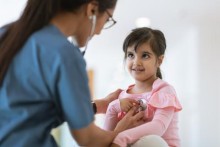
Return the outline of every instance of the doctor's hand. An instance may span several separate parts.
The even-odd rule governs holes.
[[[120,89],[118,89],[108,95],[104,98],[102,99],[97,99],[93,101],[95,102],[97,109],[97,113],[106,113],[107,108],[109,104],[109,103],[118,98],[118,97],[122,90]]]
[[[139,107],[137,106],[133,106],[128,112],[122,119],[123,120],[120,120],[114,130],[114,132],[120,133],[121,132],[128,129],[138,126],[144,123],[144,111],[139,111],[139,112],[137,111]]]

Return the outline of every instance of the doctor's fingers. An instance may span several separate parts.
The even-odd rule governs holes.
[[[133,116],[134,121],[135,119],[134,123],[134,127],[138,126],[144,123],[144,111],[141,111],[137,113]]]

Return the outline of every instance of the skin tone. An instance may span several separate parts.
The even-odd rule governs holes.
[[[89,36],[90,36],[92,25],[92,21],[90,17],[95,14],[97,19],[94,33],[91,36],[100,34],[103,27],[105,23],[109,18],[108,14],[106,12],[102,13],[103,14],[98,13],[98,6],[97,2],[93,1],[83,6],[74,12],[59,12],[53,19],[52,17],[51,23],[57,27],[66,37],[74,36],[77,42],[79,47],[84,47]],[[143,123],[142,119],[144,114],[142,113],[135,114],[137,108],[133,107],[124,118],[123,120],[119,122],[114,131],[105,131],[100,128],[94,124],[94,122],[91,123],[86,127],[76,130],[70,130],[73,137],[77,142],[81,146],[93,146],[95,147],[100,146],[105,147],[109,146],[117,134],[122,131],[126,129],[134,127]],[[118,97],[119,90],[107,96],[106,100],[96,100],[97,110],[100,114],[106,112],[107,106],[109,102]],[[115,9],[108,9],[108,12],[112,15]]]
[[[133,46],[128,47],[127,51],[126,60],[126,66],[131,76],[134,78],[135,82],[135,86],[127,92],[133,94],[138,94],[142,93],[149,92],[152,90],[152,86],[153,82],[157,79],[156,72],[157,72],[157,68],[161,65],[164,56],[162,55],[158,57],[155,54],[152,50],[151,46],[147,42],[138,46],[137,50],[135,51]],[[131,102],[129,98],[120,100],[120,105],[123,112],[123,110],[126,112],[130,110],[127,110],[133,107],[130,107],[133,102]],[[111,147],[119,147],[118,145],[113,143]]]
[[[156,72],[157,74],[157,70],[162,62],[163,58],[163,56],[157,57],[153,51],[152,50],[151,46],[147,43],[144,43],[139,46],[138,47],[136,51],[134,50],[134,46],[128,47],[127,54],[126,62],[126,66],[131,76],[134,78],[135,82],[135,86],[130,90],[129,89],[129,93],[133,93],[136,94],[141,93],[148,92],[152,90],[152,86],[153,82],[157,79]]]
[[[94,34],[93,32],[92,36],[97,35],[99,35],[101,32],[105,23],[109,18],[108,14],[106,12],[102,13],[103,14],[98,13],[98,7],[97,3],[93,2],[83,6],[76,12],[61,12],[56,15],[51,21],[51,23],[55,25],[56,27],[60,29],[60,30],[64,35],[68,37],[70,36],[74,36],[79,46],[80,47],[84,47],[88,38],[89,35],[90,37],[90,34],[92,26],[92,20],[89,18],[94,15],[95,15],[97,19],[96,20],[96,24]],[[108,12],[112,15],[114,11],[114,9],[108,9]]]
[[[109,103],[118,98],[118,97],[122,90],[121,89],[117,89],[117,90],[111,93],[103,99],[97,99],[93,101],[95,102],[97,109],[97,113],[106,113],[107,108],[109,104]]]
[[[134,50],[134,46],[132,46],[128,47],[126,58],[126,66],[130,74],[135,80],[135,86],[127,92],[133,94],[138,94],[148,92],[152,90],[152,86],[153,82],[157,79],[156,73],[158,68],[162,62],[163,58],[163,55],[159,57],[157,57],[148,43],[144,43],[138,47],[136,51]],[[134,100],[128,98],[126,99],[120,99],[120,103],[121,109],[122,111],[127,112],[135,105],[139,104]]]
[[[121,111],[123,112],[127,112],[134,106],[138,106],[139,105],[137,101],[133,99],[127,98],[125,99],[121,99],[119,100],[120,102]]]

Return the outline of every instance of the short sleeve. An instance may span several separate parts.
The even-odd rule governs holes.
[[[57,76],[57,84],[58,98],[60,102],[60,106],[65,119],[69,125],[71,129],[81,128],[86,126],[90,124],[94,119],[94,114],[92,109],[90,91],[89,92],[88,79],[86,69],[86,65],[84,60],[82,57],[81,53],[76,48],[72,48],[67,51],[62,51],[61,55],[59,55],[66,58],[59,58],[57,62],[58,66]]]
[[[149,100],[148,104],[153,107],[158,108],[162,108],[171,107],[175,108],[175,112],[182,110],[182,107],[178,99],[175,91],[173,87],[165,82],[160,81],[160,82],[157,81],[154,85],[154,89]]]
[[[159,93],[154,93],[156,94],[152,95],[152,97],[149,102],[149,105],[153,106],[151,107],[159,108],[174,107],[176,112],[182,110],[182,108],[178,100],[175,95],[171,94],[163,93],[157,92]]]

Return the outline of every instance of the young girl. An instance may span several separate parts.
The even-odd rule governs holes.
[[[126,56],[124,57],[127,69],[135,81],[135,84],[131,85],[119,95],[119,99],[116,100],[111,103],[110,104],[107,111],[104,125],[104,129],[109,130],[114,130],[115,126],[124,114],[135,105],[139,103],[140,99],[142,99],[142,102],[146,102],[146,106],[141,110],[145,111],[145,118],[144,116],[145,123],[141,125],[131,129],[126,130],[118,134],[118,135],[114,140],[114,146],[120,146],[125,147],[129,145],[134,146],[150,146],[156,147],[156,144],[161,144],[158,146],[165,146],[180,147],[180,138],[178,134],[178,113],[182,108],[177,98],[174,88],[166,82],[162,80],[162,76],[160,70],[160,66],[163,60],[166,47],[166,42],[164,36],[162,32],[158,30],[154,30],[150,28],[143,27],[135,29],[128,35],[124,42],[123,46],[123,50]],[[130,99],[124,97],[129,97],[133,99]]]

